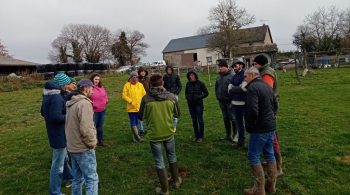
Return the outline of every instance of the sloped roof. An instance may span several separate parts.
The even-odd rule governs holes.
[[[204,35],[199,35],[195,36],[173,39],[170,41],[162,52],[165,53],[177,51],[189,50],[191,49],[206,48],[207,46],[207,40],[210,38],[211,34],[202,34]]]
[[[0,66],[35,66],[40,64],[30,62],[17,59],[10,57],[0,56]]]
[[[195,49],[204,48],[208,47],[207,46],[207,40],[214,34],[203,34],[205,35],[200,35],[181,38],[175,39],[170,40],[170,41],[167,45],[162,52],[165,53]],[[239,37],[239,43],[241,44],[245,43],[262,42],[265,40],[266,33],[268,32],[270,36],[270,37],[272,41],[271,33],[268,25],[264,25],[262,26],[254,27],[250,28],[240,29],[236,32]]]

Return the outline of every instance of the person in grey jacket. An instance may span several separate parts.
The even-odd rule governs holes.
[[[93,84],[90,80],[84,79],[78,82],[78,90],[68,95],[66,106],[67,111],[66,118],[65,131],[67,139],[67,150],[71,153],[72,163],[73,182],[72,183],[72,194],[82,194],[82,186],[85,181],[86,188],[86,194],[98,194],[98,176],[96,170],[97,165],[96,160],[95,149],[97,142],[96,133],[96,129],[94,125],[93,116],[94,112],[93,111],[92,102],[90,98],[92,94]]]
[[[216,80],[215,87],[215,91],[217,100],[218,100],[223,117],[226,134],[222,139],[223,140],[227,140],[233,142],[233,138],[236,133],[235,122],[234,117],[230,109],[231,105],[231,98],[228,93],[228,86],[231,82],[233,78],[233,73],[229,70],[228,65],[226,60],[218,60],[219,74],[219,75]]]

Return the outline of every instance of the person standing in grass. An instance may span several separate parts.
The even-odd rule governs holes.
[[[140,83],[142,83],[146,92],[147,93],[148,93],[150,85],[149,82],[148,72],[145,68],[141,67],[138,70],[138,76],[139,74],[138,78]]]
[[[41,109],[41,115],[44,117],[48,135],[49,143],[52,149],[52,160],[50,173],[49,190],[49,194],[55,195],[61,193],[60,189],[62,180],[66,179],[67,184],[69,184],[71,178],[63,178],[64,163],[67,156],[67,150],[66,148],[67,144],[65,132],[65,117],[66,111],[65,104],[65,100],[61,92],[66,88],[70,81],[69,77],[64,74],[57,74],[52,81],[46,81],[43,92],[43,99]],[[67,175],[71,175],[68,172]],[[70,172],[68,169],[66,171]]]
[[[97,143],[96,130],[93,119],[93,110],[92,101],[90,100],[93,90],[93,83],[87,79],[83,79],[78,82],[78,90],[68,94],[66,106],[67,110],[66,119],[65,130],[67,138],[67,148],[71,155],[72,163],[72,176],[73,174],[72,191],[72,195],[78,195],[82,194],[82,186],[84,182],[86,186],[86,194],[91,195],[98,195],[98,181],[99,181],[96,169],[97,165],[95,152],[95,148]]]
[[[244,148],[245,146],[245,130],[244,119],[245,101],[246,97],[245,90],[246,82],[244,82],[244,77],[245,65],[242,61],[238,61],[234,63],[233,62],[232,68],[235,73],[228,88],[228,92],[231,98],[231,104],[232,112],[234,116],[236,129],[238,130],[238,142],[236,146],[236,148]]]
[[[244,189],[244,194],[250,195],[257,194],[265,194],[265,191],[271,193],[276,192],[275,186],[277,169],[276,168],[276,162],[274,154],[273,145],[274,134],[276,129],[276,120],[275,115],[278,108],[277,100],[273,92],[272,88],[267,85],[259,76],[259,71],[255,67],[251,67],[244,73],[245,80],[248,84],[247,87],[246,110],[246,127],[247,131],[250,135],[248,150],[248,161],[250,162],[255,178],[253,187],[249,189]],[[263,168],[260,161],[260,156],[263,152],[264,157],[267,162],[267,177],[266,182]]]
[[[161,75],[157,74],[151,76],[150,81],[151,87],[149,93],[143,97],[139,114],[140,120],[144,121],[148,131],[146,137],[150,142],[151,149],[156,166],[156,168],[161,187],[156,189],[156,194],[169,194],[168,178],[163,157],[162,148],[164,148],[168,158],[172,179],[176,188],[179,188],[182,182],[180,175],[179,177],[175,147],[175,140],[174,136],[176,128],[174,127],[173,120],[174,117],[180,117],[180,111],[178,105],[176,96],[168,91],[163,86],[164,83]]]
[[[133,141],[136,142],[142,142],[142,140],[139,134],[138,129],[137,127],[139,123],[138,120],[138,114],[140,107],[141,101],[144,95],[146,95],[146,92],[143,86],[138,80],[138,74],[136,71],[132,71],[129,78],[129,81],[124,85],[122,93],[122,98],[127,104],[127,111],[129,116],[130,122],[131,130],[133,134]]]
[[[195,137],[195,141],[200,144],[203,140],[204,134],[204,127],[203,112],[204,110],[203,99],[207,97],[208,95],[208,91],[204,83],[198,79],[198,76],[194,70],[191,70],[187,73],[187,77],[188,81],[186,85],[185,95],[187,102],[192,121]]]
[[[178,100],[178,96],[182,89],[182,85],[180,79],[180,78],[175,72],[174,74],[174,70],[172,66],[166,66],[165,70],[166,74],[163,76],[164,84],[164,88],[168,91],[174,94],[175,94],[176,99]],[[178,120],[179,119],[175,118],[173,120],[175,127],[177,126]]]
[[[106,91],[102,84],[102,79],[99,73],[93,73],[90,77],[90,79],[93,83],[93,92],[91,97],[92,103],[93,101],[94,120],[95,126],[97,130],[97,134],[98,146],[105,146],[103,138],[103,125],[105,118],[106,110],[106,106],[108,103],[109,99]]]
[[[215,87],[215,89],[216,97],[219,103],[220,108],[222,112],[226,134],[221,140],[227,140],[231,142],[233,142],[233,137],[234,137],[236,133],[235,122],[234,117],[230,109],[231,107],[231,99],[228,93],[228,86],[232,80],[233,79],[233,75],[231,71],[229,70],[228,66],[227,61],[222,59],[223,60],[218,60],[219,75],[216,80]]]
[[[271,68],[265,55],[259,55],[254,58],[253,64],[259,71],[263,81],[265,81],[273,90],[275,97],[276,95],[277,100],[279,100],[279,89],[277,75],[274,69]],[[282,162],[282,157],[279,143],[277,134],[275,131],[274,138],[274,151],[277,164],[278,176],[283,175]]]
[[[138,79],[139,77],[139,82],[142,83],[147,94],[149,91],[149,81],[148,72],[145,68],[141,67],[138,70],[138,75],[139,73]],[[143,122],[139,120],[139,134],[141,135],[145,134],[145,128],[144,130]]]

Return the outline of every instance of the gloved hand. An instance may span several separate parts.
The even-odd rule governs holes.
[[[248,83],[245,81],[243,81],[240,87],[241,87],[244,92],[248,91],[247,90],[246,87]]]
[[[228,86],[228,93],[233,87],[233,85],[230,83]]]

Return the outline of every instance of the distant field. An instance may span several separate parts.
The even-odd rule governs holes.
[[[339,68],[337,69],[318,69],[315,74],[302,79],[302,83],[298,84],[295,79],[293,70],[286,73],[279,72],[281,94],[280,109],[278,116],[278,131],[282,154],[284,158],[284,175],[277,180],[277,194],[350,194],[350,167],[349,160],[345,157],[350,155],[350,68]],[[0,112],[0,194],[48,194],[48,187],[51,153],[43,120],[40,115],[41,95],[41,87],[11,92],[0,92],[1,107]],[[174,194],[242,194],[242,190],[246,187],[251,187],[253,179],[246,157],[246,151],[233,149],[231,145],[226,142],[220,142],[219,138],[225,133],[220,110],[214,92],[215,74],[211,74],[213,86],[209,86],[207,74],[201,72],[200,77],[207,85],[210,95],[205,101],[205,139],[203,143],[199,144],[192,142],[192,126],[183,91],[180,95],[180,103],[182,115],[179,122],[176,138],[178,161],[181,168],[188,170],[181,189],[170,191]],[[128,117],[126,113],[125,104],[120,97],[121,87],[127,79],[127,75],[114,75],[103,79],[110,97],[104,129],[105,142],[111,146],[104,148],[97,148],[96,152],[100,182],[99,187],[99,194],[154,194],[154,188],[158,181],[156,173],[153,169],[154,164],[148,143],[137,144],[132,143]],[[186,81],[185,74],[181,74],[184,87]],[[63,193],[70,194],[70,189],[63,189]]]

